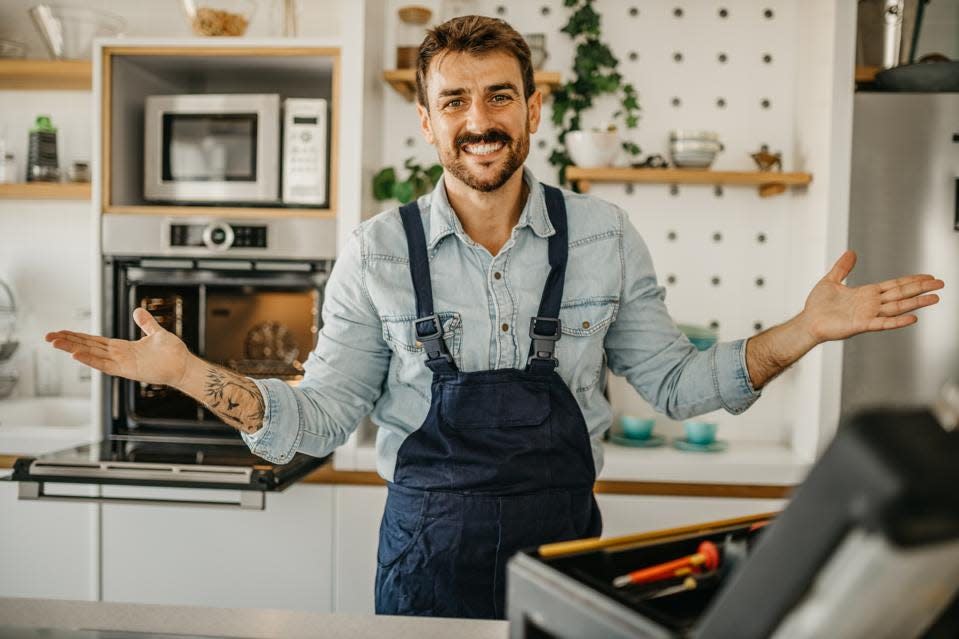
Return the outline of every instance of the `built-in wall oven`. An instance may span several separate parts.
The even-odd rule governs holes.
[[[303,376],[303,364],[314,346],[321,323],[322,292],[335,255],[335,225],[333,220],[296,218],[261,220],[234,220],[119,215],[103,217],[103,334],[124,340],[142,337],[131,316],[137,306],[148,310],[164,328],[180,336],[194,354],[253,378],[280,378],[295,386]],[[238,433],[193,399],[169,387],[104,376],[102,403],[103,441],[42,457],[17,459],[12,479],[19,482],[22,498],[51,497],[44,484],[57,482],[231,489],[240,491],[236,505],[263,508],[264,491],[283,489],[327,461],[298,454],[285,465],[272,464],[251,454]]]

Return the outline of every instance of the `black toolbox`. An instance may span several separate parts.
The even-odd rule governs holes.
[[[508,565],[507,604],[511,639],[666,638],[722,639],[823,638],[956,639],[959,628],[959,432],[946,430],[927,410],[879,409],[859,414],[844,422],[833,442],[792,497],[786,509],[760,528],[768,516],[730,520],[663,532],[581,543],[576,551],[566,552],[560,544],[526,551],[513,557]],[[677,589],[674,581],[657,584],[679,592],[653,598],[654,586],[614,588],[613,579],[630,571],[695,553],[704,540],[741,549],[747,541],[751,550],[698,580],[694,590]]]

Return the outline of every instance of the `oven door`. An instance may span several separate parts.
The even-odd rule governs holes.
[[[280,96],[269,94],[244,95],[174,95],[148,96],[146,100],[144,131],[144,194],[146,200],[157,201],[214,203],[276,203],[279,197],[280,145]]]
[[[252,454],[243,446],[220,443],[183,443],[112,441],[93,443],[35,458],[28,457],[16,459],[10,480],[19,482],[19,499],[174,505],[223,506],[262,510],[265,506],[265,493],[272,491],[280,491],[327,463],[330,457],[317,458],[297,453],[289,463],[279,465],[270,463]],[[161,496],[102,496],[94,497],[59,494],[50,488],[51,484],[92,484],[102,486],[122,486],[217,489],[223,499],[197,499],[190,496],[190,491],[173,491],[178,496],[172,499],[168,491]]]

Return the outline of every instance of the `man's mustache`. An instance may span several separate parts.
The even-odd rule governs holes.
[[[458,149],[465,145],[482,144],[490,144],[500,142],[508,144],[512,141],[511,137],[503,131],[494,129],[480,134],[465,134],[456,138],[456,145]]]

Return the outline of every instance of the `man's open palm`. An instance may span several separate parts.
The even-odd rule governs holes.
[[[943,288],[945,282],[927,274],[910,275],[852,288],[842,283],[856,264],[856,254],[848,249],[837,261],[831,270],[813,289],[807,299],[804,310],[812,330],[819,341],[838,340],[862,333],[900,328],[915,323],[918,318],[911,312],[939,301],[939,295],[927,293]]]
[[[70,331],[59,331],[48,333],[44,338],[56,348],[71,353],[75,360],[109,374],[147,383],[174,385],[183,377],[189,355],[186,345],[174,334],[162,328],[146,310],[138,308],[133,311],[133,319],[145,334],[141,339],[134,341],[108,338]]]

